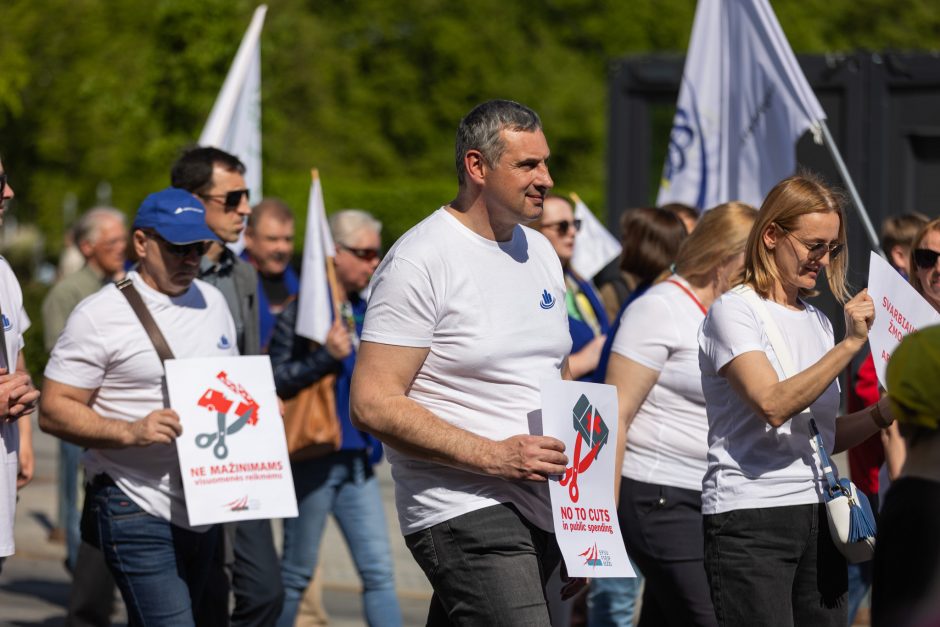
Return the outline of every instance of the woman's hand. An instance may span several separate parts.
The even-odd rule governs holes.
[[[844,309],[846,332],[846,339],[858,344],[858,349],[867,341],[869,331],[874,321],[875,311],[874,303],[865,288],[845,304]]]

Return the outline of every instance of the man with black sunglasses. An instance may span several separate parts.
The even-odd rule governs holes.
[[[237,157],[214,147],[195,147],[184,152],[171,168],[171,181],[173,185],[187,190],[202,200],[206,208],[206,224],[221,241],[213,243],[202,258],[199,269],[199,278],[217,287],[224,295],[235,322],[237,346],[241,355],[256,355],[261,353],[260,325],[257,272],[253,266],[241,259],[226,245],[237,242],[251,212],[244,165]],[[221,604],[227,606],[230,586],[235,596],[235,605],[231,618],[232,627],[269,626],[274,624],[281,610],[284,594],[280,576],[280,564],[274,543],[270,520],[254,520],[225,524],[224,551],[218,558],[224,561],[229,580],[211,581],[205,599],[205,607],[197,612],[197,624],[211,626],[212,606]]]
[[[133,304],[135,293],[176,359],[236,355],[234,323],[220,290],[196,279],[200,259],[209,242],[219,241],[205,224],[205,209],[198,199],[184,190],[172,188],[149,195],[139,207],[132,229],[132,245],[140,264],[119,283],[108,285],[81,302],[72,312],[52,351],[46,370],[40,424],[44,431],[88,449],[83,459],[89,479],[81,525],[84,540],[102,551],[124,599],[131,624],[194,624],[193,614],[215,563],[210,559],[221,535],[219,526],[191,526],[188,519],[175,443],[183,431],[177,413],[166,406],[163,366],[153,338]],[[225,617],[226,605],[215,609]]]

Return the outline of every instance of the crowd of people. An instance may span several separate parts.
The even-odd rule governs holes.
[[[615,266],[595,277],[581,277],[571,264],[581,224],[568,200],[550,193],[549,148],[538,114],[515,101],[495,100],[478,105],[460,121],[456,141],[457,195],[406,232],[382,257],[382,223],[365,210],[347,209],[331,214],[334,319],[322,344],[298,334],[300,278],[293,268],[294,214],[286,204],[270,197],[251,206],[242,161],[215,147],[188,148],[170,168],[169,187],[144,198],[128,228],[122,211],[102,206],[86,212],[71,233],[85,264],[50,290],[41,310],[49,359],[41,386],[33,385],[23,361],[23,333],[30,324],[16,277],[0,258],[0,561],[12,553],[16,490],[33,475],[30,417],[60,441],[59,522],[73,579],[68,606],[69,625],[110,625],[116,585],[132,625],[292,625],[323,618],[318,603],[320,545],[328,515],[337,520],[361,579],[364,619],[370,625],[402,625],[386,520],[374,467],[387,454],[395,485],[395,505],[405,543],[433,588],[426,624],[449,625],[848,625],[871,587],[873,625],[922,625],[940,618],[939,522],[940,337],[934,327],[906,337],[889,364],[890,395],[876,385],[871,359],[862,359],[876,311],[866,289],[852,294],[847,283],[847,219],[843,196],[812,174],[800,173],[778,182],[759,209],[734,201],[700,212],[680,205],[628,210],[620,223],[623,253]],[[280,554],[270,519],[198,526],[189,524],[175,445],[183,427],[164,389],[164,359],[269,354],[277,393],[287,404],[312,385],[329,384],[339,429],[336,446],[290,463],[300,515],[284,520]],[[619,411],[615,490],[620,531],[639,578],[568,578],[554,534],[547,482],[563,474],[570,459],[563,444],[537,425],[542,380],[605,382],[616,387]],[[822,457],[849,449],[853,478],[882,517],[873,562],[849,565],[829,533]],[[940,312],[940,221],[904,215],[885,224],[882,243],[891,264]],[[846,336],[837,339],[825,314],[810,302],[822,277],[844,309]],[[853,371],[849,411],[843,414],[839,374]],[[14,192],[0,164],[0,220]],[[244,235],[245,250],[239,256],[229,247]]]

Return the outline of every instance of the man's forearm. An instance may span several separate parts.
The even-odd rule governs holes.
[[[130,431],[130,423],[126,421],[104,418],[87,406],[75,400],[43,396],[39,416],[39,425],[42,430],[59,438],[83,447],[92,448],[122,448],[132,445],[132,439]]]
[[[371,433],[385,443],[399,451],[416,458],[482,474],[492,474],[492,449],[496,442],[450,424],[412,400],[404,396],[382,398],[379,408],[377,401],[354,403],[351,408],[356,426]]]

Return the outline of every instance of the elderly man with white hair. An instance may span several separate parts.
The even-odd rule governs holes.
[[[378,481],[372,468],[382,455],[381,444],[370,435],[355,428],[349,416],[349,392],[366,306],[362,293],[379,263],[381,223],[368,213],[360,210],[342,210],[331,216],[330,226],[336,246],[334,261],[341,302],[341,317],[334,321],[323,346],[314,346],[294,332],[298,302],[290,302],[280,316],[269,347],[278,395],[285,399],[293,398],[304,388],[331,374],[335,375],[335,400],[342,436],[339,449],[322,457],[291,463],[300,517],[285,520],[282,566],[285,601],[278,625],[293,625],[300,601],[317,564],[320,543],[328,513],[332,514],[341,528],[363,583],[363,605],[368,625],[401,625],[400,609],[395,592],[392,559]]]

